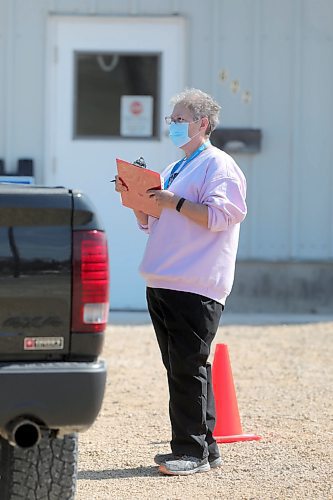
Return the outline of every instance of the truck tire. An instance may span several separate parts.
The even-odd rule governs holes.
[[[25,449],[10,445],[7,440],[0,438],[0,500],[70,500],[74,499],[76,483],[77,469],[78,443],[76,434],[67,435],[60,439],[53,436],[48,432],[43,434],[38,444],[30,448]]]

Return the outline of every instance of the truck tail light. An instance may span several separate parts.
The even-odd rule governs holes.
[[[105,233],[101,231],[94,230],[90,231],[77,231],[73,233],[73,286],[72,309],[72,323],[71,328],[73,332],[100,332],[104,330],[107,323],[109,308],[109,274],[107,240]]]

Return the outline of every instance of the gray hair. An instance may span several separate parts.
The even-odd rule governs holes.
[[[208,94],[196,88],[186,88],[184,91],[175,96],[170,100],[172,105],[180,104],[186,107],[193,115],[193,119],[197,120],[204,117],[207,117],[209,121],[209,126],[207,127],[206,134],[208,134],[216,128],[219,122],[219,113],[221,108],[217,102]]]

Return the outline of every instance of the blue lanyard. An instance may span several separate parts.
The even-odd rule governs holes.
[[[184,157],[184,158],[177,162],[172,169],[170,174],[165,184],[164,189],[168,189],[172,182],[185,167],[186,165],[194,159],[204,150],[210,145],[210,141],[208,140],[192,153],[189,158]]]

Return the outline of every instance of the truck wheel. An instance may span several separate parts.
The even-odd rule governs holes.
[[[44,434],[38,444],[30,448],[25,449],[10,445],[7,440],[0,438],[0,500],[74,500],[77,470],[78,441],[76,434],[67,435],[60,439],[53,436],[48,432]]]

